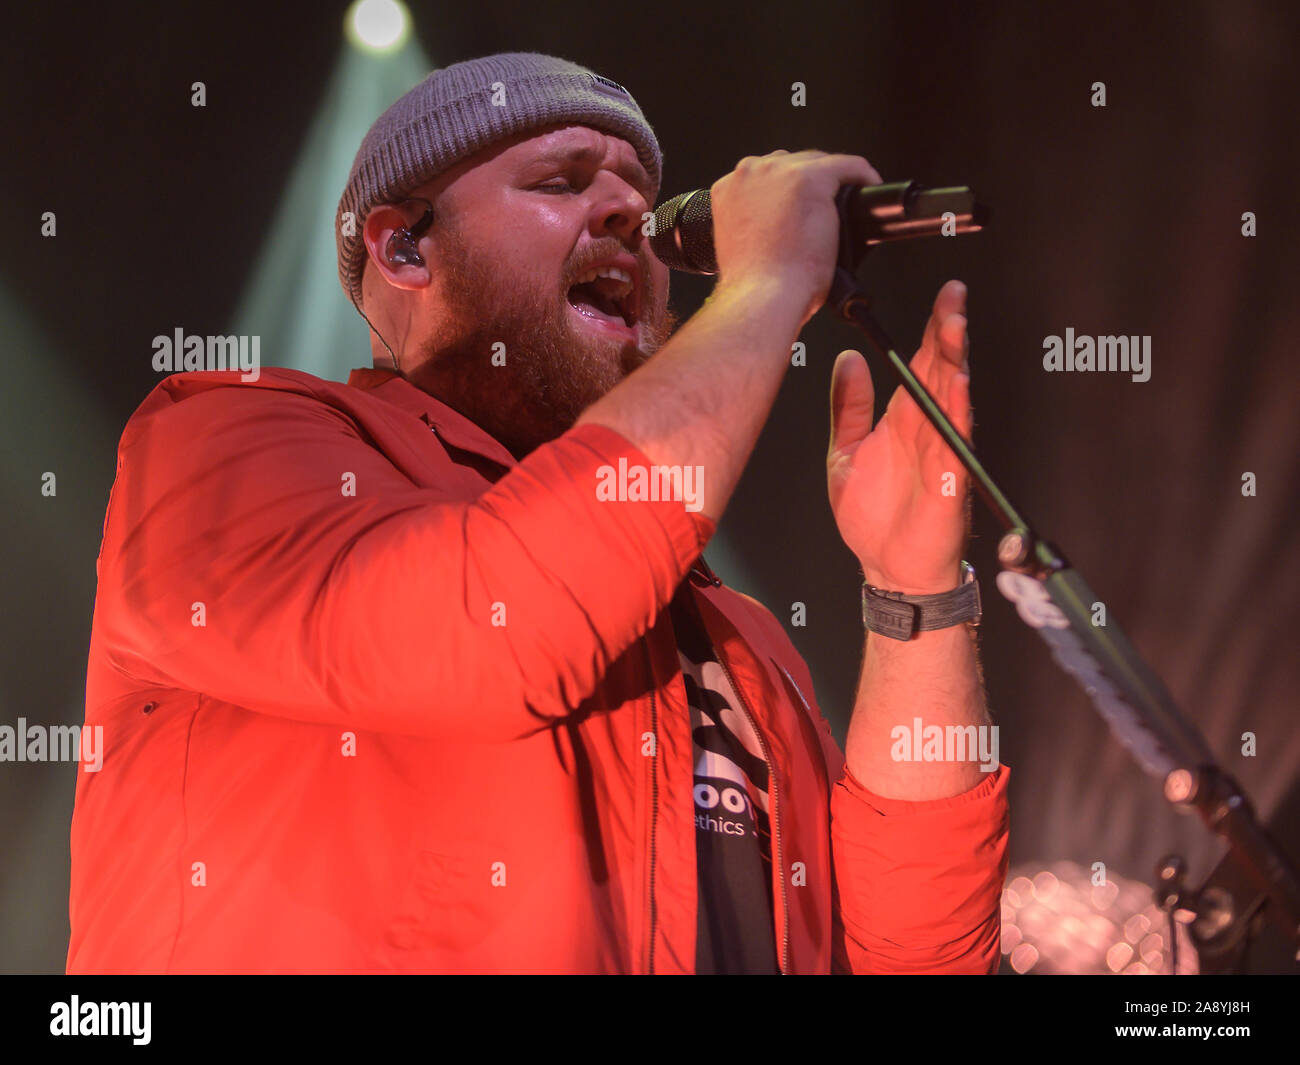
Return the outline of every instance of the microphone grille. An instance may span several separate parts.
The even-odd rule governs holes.
[[[654,213],[654,234],[649,240],[658,259],[671,269],[700,274],[717,274],[717,264],[713,241],[710,190],[703,189],[680,194],[662,204]]]

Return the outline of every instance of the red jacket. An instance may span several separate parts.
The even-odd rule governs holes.
[[[999,959],[999,894],[1006,868],[1006,767],[955,799],[911,803],[875,797],[844,770],[843,757],[814,700],[810,674],[777,620],[757,602],[725,587],[698,560],[714,524],[676,502],[599,502],[597,468],[651,462],[615,431],[591,425],[572,430],[519,463],[473,423],[389,371],[355,370],[346,385],[274,368],[247,384],[234,372],[182,373],[161,382],[124,429],[104,530],[88,670],[86,725],[104,725],[103,768],[79,773],[72,827],[69,972],[693,972],[697,889],[689,712],[666,604],[688,572],[703,622],[770,754],[776,942],[783,972],[990,972]]]

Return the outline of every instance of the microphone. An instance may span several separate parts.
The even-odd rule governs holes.
[[[837,197],[843,232],[852,245],[870,247],[880,243],[926,236],[978,232],[988,220],[988,209],[975,201],[974,193],[967,187],[929,188],[912,181],[867,186],[844,186]],[[718,270],[714,245],[710,190],[702,189],[678,195],[660,205],[654,214],[650,244],[656,256],[670,269],[699,274],[716,274]]]

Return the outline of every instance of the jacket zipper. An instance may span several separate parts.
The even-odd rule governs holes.
[[[649,935],[647,970],[650,975],[654,975],[654,955],[657,924],[657,912],[655,895],[656,841],[658,806],[658,774],[657,770],[660,753],[657,717],[657,705],[653,665],[648,639],[643,644],[650,673],[651,734],[654,747],[654,755],[651,759],[652,785],[652,802],[650,831],[648,913]]]
[[[785,869],[781,844],[779,788],[776,767],[764,734],[751,713],[740,688],[736,683],[720,651],[715,650],[716,657],[739,701],[752,730],[758,739],[768,766],[772,798],[772,830],[774,857],[779,876],[782,924],[782,933],[780,949],[780,967],[782,975],[788,973],[788,909],[785,880]]]

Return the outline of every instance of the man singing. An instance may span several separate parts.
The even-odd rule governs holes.
[[[157,386],[125,427],[105,524],[89,662],[86,723],[104,725],[103,768],[80,772],[72,828],[69,972],[982,973],[996,969],[1007,834],[1007,769],[969,758],[900,758],[898,734],[918,723],[971,734],[989,728],[974,640],[978,601],[964,554],[965,474],[910,398],[897,390],[874,429],[872,379],[859,353],[842,352],[833,372],[827,482],[838,529],[864,570],[865,652],[845,750],[840,751],[815,700],[809,671],[772,613],[719,581],[701,559],[773,404],[798,333],[827,297],[837,246],[836,189],[881,181],[865,158],[806,151],[747,158],[712,187],[719,279],[707,303],[674,333],[666,273],[642,233],[659,191],[662,155],[641,110],[623,87],[561,58],[504,53],[435,71],[377,120],[360,147],[336,217],[340,281],[371,327],[373,364],[341,384],[290,371],[176,373]],[[966,435],[971,429],[963,286],[942,288],[912,367]],[[905,631],[883,634],[900,608]]]

